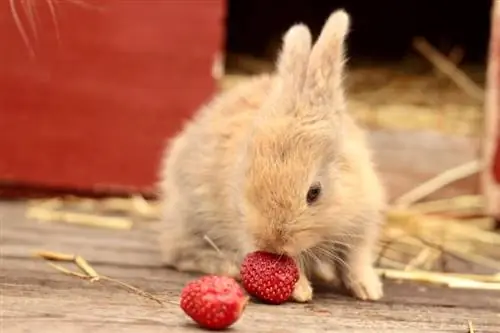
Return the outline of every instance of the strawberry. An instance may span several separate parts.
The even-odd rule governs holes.
[[[293,259],[287,256],[274,254],[261,251],[257,251],[247,255],[243,261],[240,272],[243,286],[249,294],[267,303],[274,304],[281,304],[288,300],[292,293],[295,285],[299,278],[299,271]]]
[[[187,315],[201,326],[205,328],[217,330],[226,328],[230,326],[239,319],[249,299],[245,292],[235,280],[229,277],[212,275],[202,277],[186,284],[181,293],[180,305],[182,309]]]

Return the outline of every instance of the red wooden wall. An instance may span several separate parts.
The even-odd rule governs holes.
[[[72,1],[53,0],[57,14],[59,39],[46,1],[35,1],[37,16],[37,38],[30,32],[31,43],[37,56],[31,57],[15,25],[8,1],[0,1],[0,41],[3,46],[0,55],[0,183],[5,184],[18,184],[75,190],[151,191],[155,183],[158,163],[166,139],[179,129],[183,120],[211,95],[216,87],[211,75],[212,64],[223,43],[225,0],[176,1],[81,0],[91,6],[81,6]],[[15,0],[20,16],[29,33],[29,24],[20,1]]]
[[[499,223],[498,227],[500,228],[500,95],[499,91],[500,87],[500,3],[496,0],[493,5],[492,18],[492,25],[487,77],[487,83],[485,111],[485,137],[483,151],[486,163],[486,167],[482,177],[484,191],[488,213],[497,218]]]

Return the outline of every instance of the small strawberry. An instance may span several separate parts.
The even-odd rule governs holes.
[[[293,259],[287,256],[274,254],[261,251],[257,251],[247,255],[243,261],[240,272],[243,286],[249,294],[265,302],[272,304],[281,304],[288,300],[292,293],[299,277],[299,271]]]
[[[202,327],[215,330],[227,328],[239,319],[248,301],[248,297],[238,283],[233,278],[222,276],[205,276],[186,284],[181,293],[180,306],[185,313]]]

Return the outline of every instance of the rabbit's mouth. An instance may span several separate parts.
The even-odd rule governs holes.
[[[272,235],[268,238],[263,238],[262,235],[257,236],[254,243],[257,250],[273,253],[279,255],[286,255],[295,258],[297,258],[310,251],[321,242],[320,236],[312,232],[300,231],[302,232],[292,233],[284,235],[279,234],[277,235]]]

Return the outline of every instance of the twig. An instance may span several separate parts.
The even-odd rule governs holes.
[[[61,272],[67,275],[74,276],[86,280],[90,282],[101,281],[103,280],[115,283],[139,295],[152,300],[161,305],[165,302],[151,294],[119,280],[107,276],[99,275],[97,273],[83,257],[70,254],[59,253],[47,251],[41,251],[36,253],[36,255],[46,260],[48,265]],[[69,270],[58,264],[53,263],[52,260],[57,261],[74,262],[85,274],[83,274]],[[177,305],[178,303],[170,301],[166,302]]]
[[[159,213],[151,203],[149,202],[143,197],[139,195],[134,195],[131,200],[132,202],[132,206],[131,210],[136,213],[138,213],[143,216],[152,218],[159,217]]]
[[[104,280],[115,283],[137,294],[150,299],[160,304],[161,306],[163,303],[163,301],[157,298],[151,294],[147,292],[137,288],[122,281],[112,278],[105,276],[101,275],[98,277],[102,280]],[[168,303],[176,304],[177,305],[179,303],[171,302],[173,301],[168,301]]]
[[[496,270],[500,270],[500,262],[488,257],[472,253],[462,250],[460,246],[452,246],[448,245],[446,251],[450,254],[458,258],[492,269]]]
[[[429,247],[424,247],[417,255],[408,262],[404,269],[406,271],[407,271],[411,270],[428,261],[428,260],[435,252],[435,250]]]
[[[500,283],[496,282],[485,282],[468,278],[466,278],[445,273],[430,272],[422,271],[402,271],[390,269],[378,269],[379,274],[387,278],[401,280],[417,281],[430,283],[444,285],[450,288],[470,289],[493,290],[500,290]],[[469,275],[471,278],[473,275]]]
[[[463,60],[464,56],[464,49],[458,46],[454,46],[450,51],[447,57],[447,58],[453,65],[458,66],[461,61]],[[437,68],[435,68],[436,76],[439,78],[447,77],[446,76],[442,71]]]
[[[132,228],[132,221],[128,219],[118,217],[102,216],[91,214],[78,213],[62,211],[56,211],[49,208],[41,207],[29,207],[27,213],[27,217],[43,221],[57,221],[87,226],[105,228],[123,230],[127,230]]]
[[[57,270],[65,274],[78,277],[85,280],[89,280],[89,276],[82,274],[77,272],[71,271],[67,269],[62,266],[49,261],[48,260],[47,264]]]
[[[447,170],[433,178],[421,184],[415,188],[404,194],[395,200],[394,203],[397,206],[408,206],[424,198],[442,188],[454,182],[472,175],[480,171],[481,169],[481,163],[479,160],[475,160]]]
[[[391,239],[390,239],[382,245],[382,246],[378,252],[378,256],[377,256],[375,264],[378,265],[380,265],[386,253],[390,248],[392,244],[393,244],[395,240],[393,238]]]
[[[475,330],[474,330],[472,322],[469,320],[468,319],[468,323],[469,333],[475,333]]]
[[[480,101],[484,101],[485,95],[484,91],[464,73],[458,68],[424,39],[422,38],[415,38],[413,42],[414,48],[418,51],[430,62],[445,75],[446,75],[465,92],[470,96]]]
[[[90,277],[91,282],[96,281],[98,281],[100,277],[97,273],[88,263],[85,259],[80,256],[76,256],[74,261],[77,266],[88,276]]]
[[[481,195],[463,195],[456,197],[436,200],[417,203],[413,203],[411,207],[412,210],[421,213],[429,214],[434,213],[452,212],[456,214],[463,212],[475,211],[482,212],[484,208],[484,197]]]
[[[420,236],[413,236],[417,239],[428,246],[433,247],[439,249],[443,253],[445,253],[457,258],[467,261],[467,262],[482,266],[494,270],[500,270],[500,263],[490,258],[476,254],[466,250],[464,250],[462,246],[454,246],[453,244],[449,244],[446,246],[444,246],[444,242],[438,243],[434,241],[426,239]]]
[[[447,273],[448,275],[461,278],[479,281],[483,282],[500,283],[500,274],[488,275],[471,274],[455,273]]]
[[[40,251],[35,253],[35,255],[47,260],[55,261],[59,261],[72,262],[75,260],[75,256],[71,254],[66,254],[48,251]]]
[[[80,216],[86,214],[82,212],[95,213],[90,216],[96,216],[95,212],[117,212],[150,219],[157,219],[160,215],[158,203],[152,200],[147,200],[140,195],[133,195],[129,198],[111,197],[112,198],[98,199],[82,198],[70,196],[62,198],[57,198],[46,200],[31,200],[30,203],[31,210],[35,209],[35,213],[44,213],[40,209],[44,209],[50,212],[61,210],[67,205],[70,209],[75,209],[79,211],[78,213],[71,213]]]

